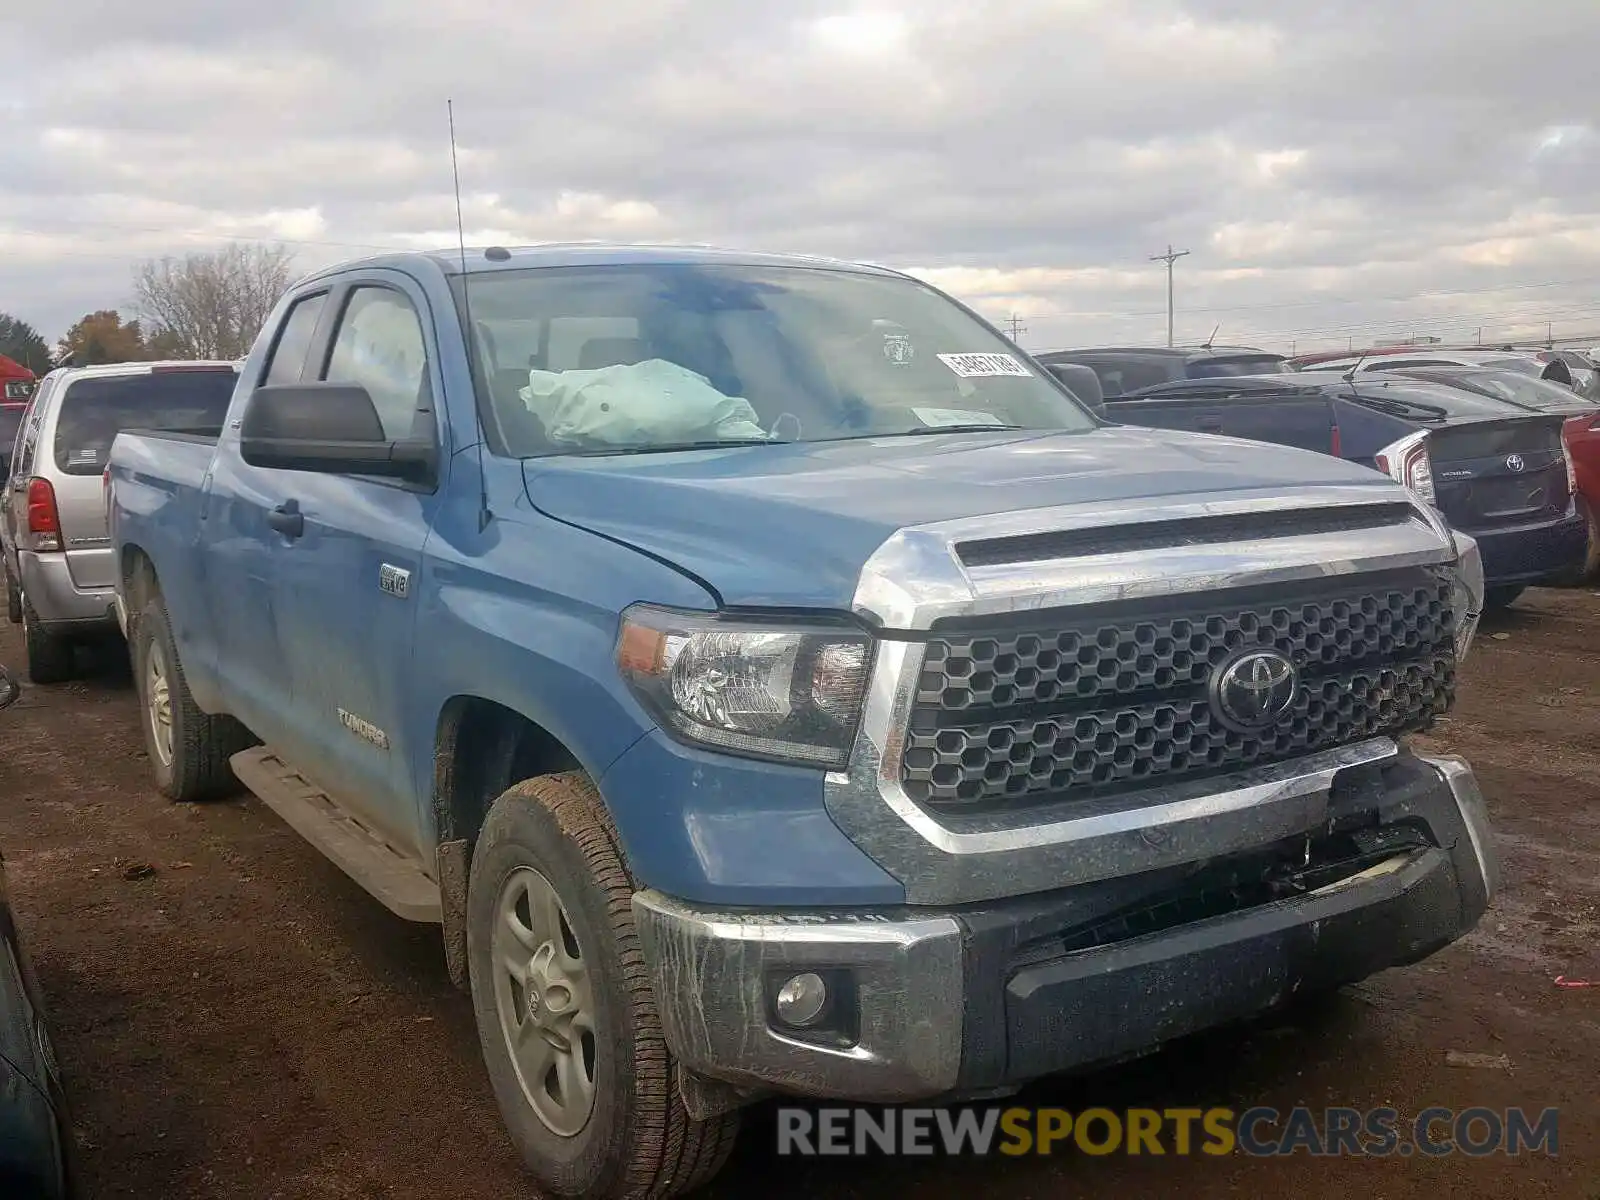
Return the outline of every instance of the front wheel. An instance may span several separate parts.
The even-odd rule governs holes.
[[[659,1200],[691,1190],[716,1174],[732,1149],[738,1123],[737,1113],[698,1122],[687,1114],[677,1090],[673,1060],[665,1042],[631,909],[633,887],[602,800],[586,776],[567,774],[527,780],[504,792],[491,807],[475,847],[468,884],[467,933],[471,990],[485,1063],[508,1131],[536,1179],[551,1193],[608,1200]]]
[[[1525,590],[1525,586],[1502,586],[1487,588],[1485,598],[1485,608],[1489,611],[1501,610],[1510,607],[1520,596]]]

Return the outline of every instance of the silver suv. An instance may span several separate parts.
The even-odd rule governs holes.
[[[117,572],[106,523],[102,479],[112,442],[123,429],[151,429],[217,437],[239,373],[234,361],[137,363],[56,369],[42,380],[22,418],[7,482],[0,496],[0,547],[9,620],[24,625],[28,674],[38,684],[61,682],[74,675],[76,642],[117,634],[113,589]]]

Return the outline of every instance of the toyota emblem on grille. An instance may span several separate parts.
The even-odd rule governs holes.
[[[1296,669],[1290,660],[1276,651],[1258,650],[1237,657],[1213,673],[1210,689],[1213,708],[1224,723],[1240,731],[1256,731],[1270,726],[1287,713],[1294,703],[1298,680]]]
[[[1520,454],[1511,454],[1505,460],[1505,465],[1507,469],[1513,472],[1522,472],[1525,467],[1525,462]]]

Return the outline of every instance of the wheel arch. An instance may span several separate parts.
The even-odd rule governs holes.
[[[559,736],[515,707],[473,693],[450,696],[439,710],[434,739],[431,805],[436,834],[436,872],[441,891],[447,969],[457,987],[467,988],[466,945],[466,905],[469,868],[478,833],[491,805],[505,790],[529,779],[567,772],[582,772],[597,782],[599,776]]]

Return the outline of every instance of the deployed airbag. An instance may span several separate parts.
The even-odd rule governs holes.
[[[768,436],[748,400],[723,395],[704,376],[666,360],[656,358],[637,363],[558,372],[530,369],[528,385],[518,393],[531,412],[540,419],[550,440],[632,446],[705,439],[765,440]]]

